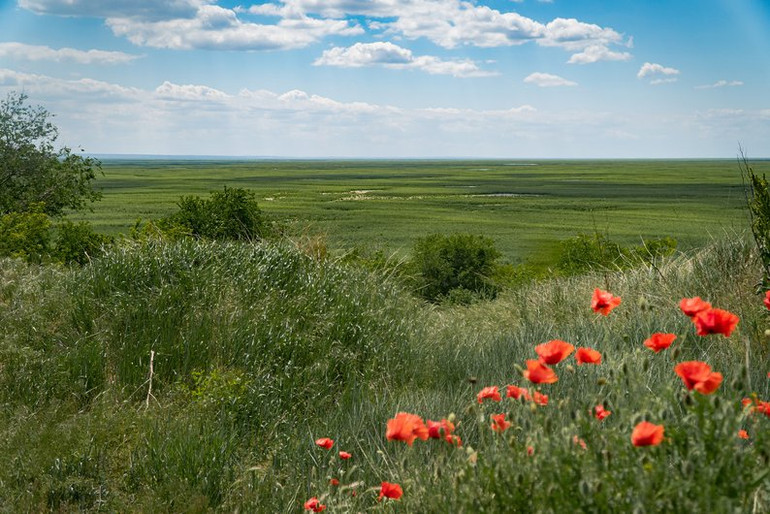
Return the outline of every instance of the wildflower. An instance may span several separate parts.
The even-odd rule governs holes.
[[[756,408],[755,406],[754,410],[760,413],[765,414],[765,416],[770,417],[770,402],[766,401],[757,401]]]
[[[321,512],[326,509],[326,505],[321,504],[317,497],[312,497],[304,503],[304,510],[310,510],[314,512]]]
[[[522,397],[527,401],[531,400],[529,392],[526,388],[519,387],[514,385],[508,385],[506,388],[506,397],[518,399]]]
[[[452,434],[455,427],[453,423],[446,419],[442,419],[441,421],[436,421],[428,420],[427,425],[429,438],[438,439],[442,438],[451,445],[461,446],[461,441],[459,437]]]
[[[694,389],[703,394],[711,394],[718,388],[721,383],[723,378],[721,373],[712,372],[710,366],[704,362],[698,361],[686,361],[676,365],[674,369],[675,373],[683,380],[685,387],[689,390]]]
[[[534,454],[534,448],[532,446],[528,446],[527,449],[527,453],[530,457],[531,456]]]
[[[544,394],[542,394],[538,391],[535,391],[533,395],[533,399],[536,404],[544,406],[548,404],[548,396]]]
[[[597,405],[594,409],[595,414],[594,414],[596,418],[600,421],[602,421],[611,414],[611,411],[606,410],[603,406],[604,405]]]
[[[462,445],[462,441],[460,437],[454,434],[453,434],[446,436],[445,439],[449,444],[457,447],[461,447]]]
[[[662,333],[658,332],[653,334],[647,339],[643,343],[646,347],[657,353],[669,347],[677,337],[675,334],[667,333]]]
[[[543,364],[547,364],[551,365],[559,363],[574,351],[574,347],[572,344],[559,340],[552,340],[536,346],[535,350]]]
[[[352,454],[344,451],[340,451],[339,453],[339,457],[343,460],[347,460],[351,458],[352,456]]]
[[[654,446],[659,444],[662,442],[664,433],[664,425],[656,425],[646,421],[641,421],[633,430],[631,436],[631,441],[633,445],[638,447],[645,446]]]
[[[389,441],[398,440],[406,442],[411,447],[415,439],[428,440],[428,430],[422,419],[418,415],[403,412],[399,412],[396,416],[387,422],[386,439]]]
[[[403,495],[403,491],[400,485],[396,483],[391,483],[383,481],[381,485],[378,501],[381,501],[383,497],[394,499],[399,499]]]
[[[336,478],[331,478],[329,482],[331,486],[338,486],[340,483],[340,481]]]
[[[478,403],[482,403],[484,399],[490,399],[497,402],[501,401],[501,396],[496,385],[483,388],[478,394],[477,397]]]
[[[500,414],[491,415],[492,422],[491,426],[492,430],[498,432],[502,432],[511,426],[511,423],[505,420],[505,413]]]
[[[587,450],[587,446],[584,440],[576,435],[574,435],[573,438],[573,442],[575,445],[579,445],[583,450]]]
[[[770,310],[770,290],[769,290],[765,292],[765,298],[764,296],[763,302],[767,309]]]
[[[738,316],[728,311],[720,309],[708,309],[699,312],[692,318],[697,330],[697,335],[704,336],[711,334],[721,334],[728,338],[740,320]]]
[[[323,437],[325,438],[320,438],[315,441],[315,444],[318,446],[328,450],[332,448],[334,441],[327,437]]]
[[[691,318],[701,311],[707,310],[712,308],[711,304],[703,300],[699,297],[695,297],[693,298],[684,298],[680,301],[679,306],[681,311],[687,316]]]
[[[747,431],[742,429],[740,431],[739,429],[737,436],[742,439],[749,439],[749,435]]]
[[[586,347],[582,347],[577,349],[576,356],[575,354],[577,365],[587,364],[601,364],[601,360],[602,358],[601,353],[591,348]]]
[[[527,368],[523,373],[523,376],[532,382],[537,384],[542,383],[555,383],[558,379],[558,378],[554,371],[546,366],[538,360],[526,360]]]
[[[614,296],[610,293],[596,288],[594,291],[591,303],[591,307],[595,312],[600,313],[605,316],[609,315],[610,312],[621,303],[621,298]]]

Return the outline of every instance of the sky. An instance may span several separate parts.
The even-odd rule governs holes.
[[[345,158],[735,158],[742,146],[749,158],[770,157],[770,0],[393,0],[0,0],[0,99],[13,91],[28,94],[30,104],[45,106],[60,129],[59,143],[94,154],[133,154]]]

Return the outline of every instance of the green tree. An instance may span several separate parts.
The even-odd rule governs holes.
[[[101,171],[101,161],[76,154],[66,146],[56,149],[55,145],[59,129],[49,120],[54,116],[41,106],[27,105],[28,96],[23,93],[10,92],[5,100],[0,100],[0,214],[30,211],[33,205],[42,204],[44,213],[60,217],[65,209],[81,210],[102,196],[92,185],[97,172]]]

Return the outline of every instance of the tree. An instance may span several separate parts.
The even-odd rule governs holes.
[[[102,196],[92,185],[97,173],[101,171],[101,162],[97,159],[74,154],[71,149],[65,146],[57,150],[54,145],[58,136],[58,128],[49,120],[53,115],[41,106],[27,105],[27,94],[10,92],[5,100],[0,100],[0,214],[12,212],[27,212],[35,205],[42,204],[44,213],[60,217],[65,209],[81,210]]]

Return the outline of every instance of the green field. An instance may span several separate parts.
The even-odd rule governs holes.
[[[493,237],[508,261],[547,264],[552,262],[557,242],[582,232],[599,231],[625,244],[638,243],[640,238],[675,237],[681,249],[699,246],[726,231],[743,230],[746,226],[744,191],[738,164],[732,160],[464,161],[341,161],[133,160],[105,159],[98,185],[105,196],[85,218],[93,222],[98,230],[114,234],[127,231],[136,219],[154,219],[171,213],[180,195],[202,195],[225,186],[253,189],[263,210],[275,218],[291,222],[299,232],[325,235],[331,248],[372,247],[406,255],[416,238],[431,233],[471,232]],[[770,161],[752,163],[759,173],[770,171]]]

